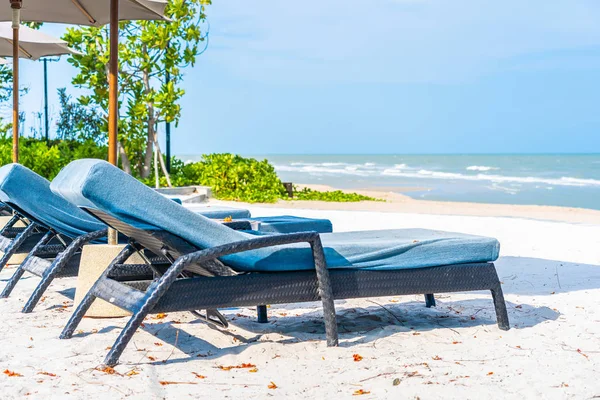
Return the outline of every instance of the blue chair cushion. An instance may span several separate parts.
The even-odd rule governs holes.
[[[75,161],[66,166],[51,184],[51,189],[76,205],[102,211],[135,227],[148,230],[163,230],[180,237],[202,249],[244,240],[254,237],[252,233],[235,231],[191,211],[159,194],[117,168],[102,160],[84,159]],[[388,270],[495,261],[499,253],[499,242],[492,238],[420,229],[404,229],[338,233],[326,233],[321,235],[328,268],[353,268],[375,270]],[[240,271],[293,271],[314,269],[311,250],[306,243],[266,248],[222,257],[223,262]]]
[[[249,210],[222,206],[205,205],[199,206],[194,205],[189,208],[193,211],[211,219],[223,219],[231,217],[233,219],[247,219],[251,218],[251,214]]]
[[[259,217],[251,218],[252,221],[256,221],[260,223],[259,230],[266,233],[290,233],[312,231],[320,233],[330,233],[334,230],[331,221],[327,219],[321,219],[305,218],[293,216],[274,216],[272,217]]]
[[[104,224],[51,191],[49,181],[20,164],[9,164],[0,168],[0,200],[15,206],[37,222],[71,238],[102,229],[107,228]]]

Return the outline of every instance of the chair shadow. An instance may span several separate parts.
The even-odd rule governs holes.
[[[364,308],[338,308],[338,323],[340,347],[352,347],[359,344],[367,343],[397,334],[408,334],[414,332],[424,332],[441,329],[451,329],[460,335],[459,329],[480,326],[492,329],[497,329],[493,304],[491,297],[450,302],[438,301],[438,307],[427,309],[423,302],[417,302],[378,304]],[[288,306],[272,307],[269,322],[265,324],[258,323],[255,318],[240,315],[233,312],[225,314],[232,325],[252,334],[242,335],[211,325],[207,325],[211,329],[235,339],[236,344],[228,347],[218,347],[190,332],[186,332],[181,324],[169,322],[158,324],[145,324],[144,330],[176,348],[188,357],[151,362],[155,364],[186,362],[197,357],[216,359],[226,355],[239,355],[252,345],[269,342],[283,344],[315,341],[326,342],[325,331],[319,303],[304,304],[304,309],[314,307],[314,311],[295,314]],[[559,319],[560,313],[547,307],[535,307],[525,304],[515,304],[507,302],[512,329],[529,328],[546,321]],[[282,340],[264,339],[264,335],[273,334],[282,335]],[[186,325],[193,325],[205,322],[198,320]]]

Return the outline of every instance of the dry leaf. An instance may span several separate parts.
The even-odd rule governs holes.
[[[487,375],[490,376],[494,374],[494,372],[488,372]]]
[[[158,320],[163,319],[168,316],[167,315],[166,313],[159,313],[157,314],[152,318]]]
[[[163,346],[163,344],[159,342],[155,342],[154,345],[159,346]]]
[[[268,386],[269,389],[277,389],[277,385],[273,382],[271,381],[269,385]]]
[[[185,382],[167,381],[159,381],[160,384],[164,386],[168,385],[181,384],[198,384],[195,382]]]
[[[360,390],[356,390],[353,394],[353,396],[356,396],[370,394],[370,391],[366,391],[362,389],[358,389]]]
[[[232,216],[227,216],[229,217],[225,217],[223,220],[223,222],[232,222],[233,220]]]
[[[458,341],[455,341],[451,343],[454,344],[454,345],[462,343],[463,342]]]
[[[3,373],[8,376],[11,377],[21,377],[23,376],[19,373],[5,369]]]
[[[156,358],[153,356],[147,356],[148,359],[152,361],[156,361]]]
[[[110,375],[115,374],[116,374],[116,370],[114,368],[107,366],[103,367],[105,368],[97,368],[97,370],[105,373]]]
[[[44,375],[52,377],[56,377],[57,375],[52,373],[41,371],[43,372],[38,372],[38,375]]]
[[[258,369],[256,368],[252,368],[254,369],[251,369],[247,372],[251,373],[255,373],[258,372]]]
[[[364,359],[363,358],[361,355],[357,354],[353,354],[353,360],[356,362],[358,362]]]
[[[393,381],[393,386],[398,386],[401,382],[402,381],[398,378],[395,378]]]
[[[206,376],[196,373],[197,372],[191,372],[197,377],[195,378],[204,379],[206,378]]]
[[[139,371],[138,373],[135,369],[133,369],[131,370],[124,375],[129,376],[139,375]]]
[[[579,349],[577,349],[577,352],[583,356],[587,359],[589,359],[589,357]]]
[[[232,369],[237,369],[256,368],[256,365],[249,363],[242,363],[242,364],[235,366],[218,366],[219,369],[226,371],[228,371]]]
[[[439,361],[440,361],[443,359],[437,355],[431,358],[434,360]]]

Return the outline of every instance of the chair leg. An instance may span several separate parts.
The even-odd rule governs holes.
[[[434,294],[425,294],[425,300],[427,309],[428,308],[435,307],[436,305]]]
[[[510,329],[510,325],[507,311],[502,289],[500,283],[494,288],[490,290],[492,295],[496,313],[498,326],[500,330],[505,330],[505,331]]]
[[[62,268],[56,265],[56,260],[50,268],[52,268],[43,275],[42,279],[28,300],[26,304],[22,310],[23,313],[31,313],[39,301],[54,279],[58,274]]]
[[[147,302],[141,309],[134,313],[123,330],[122,330],[117,339],[111,348],[104,361],[104,365],[111,367],[117,365],[120,357],[125,348],[141,324],[148,313],[150,307],[146,307]]]
[[[86,313],[93,303],[96,298],[90,291],[86,295],[79,305],[73,313],[70,318],[67,324],[61,333],[59,337],[61,339],[70,339],[74,332]]]
[[[20,265],[12,276],[0,295],[0,298],[8,298],[16,285],[24,273],[26,271],[21,267]]]
[[[333,293],[323,249],[320,238],[318,237],[311,243],[318,283],[319,294],[322,300],[325,326],[327,343],[327,347],[335,347],[339,345],[338,331],[335,308]]]
[[[28,263],[31,258],[36,256],[37,251],[43,246],[47,244],[54,236],[54,232],[48,231],[42,238],[34,247],[30,252],[26,258],[19,266],[0,295],[0,298],[5,298],[9,297],[14,288],[20,279],[23,275],[25,271],[24,266]]]
[[[257,306],[257,322],[260,323],[268,323],[268,320],[267,309],[266,305],[261,305]]]
[[[5,267],[12,256],[16,253],[27,238],[31,236],[36,228],[36,223],[31,223],[33,224],[28,225],[26,229],[14,238],[11,243],[6,249],[3,256],[0,259],[0,272]]]

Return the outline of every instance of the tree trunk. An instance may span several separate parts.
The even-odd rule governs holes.
[[[130,175],[132,174],[130,161],[124,148],[120,141],[117,142],[118,147],[118,151],[120,156],[121,164],[123,171]]]
[[[172,184],[170,179],[170,175],[167,170],[163,159],[158,140],[158,134],[154,134],[154,144],[158,159],[160,163],[161,168],[166,179],[168,187],[171,188]]]
[[[154,132],[155,128],[155,112],[152,102],[147,102],[148,117],[147,126],[147,137],[146,150],[144,156],[144,163],[140,169],[140,175],[143,180],[149,177],[152,165]],[[149,72],[146,70],[142,71],[145,94],[149,96],[151,89],[149,79]],[[142,51],[145,55],[147,52],[146,47],[144,46]]]

